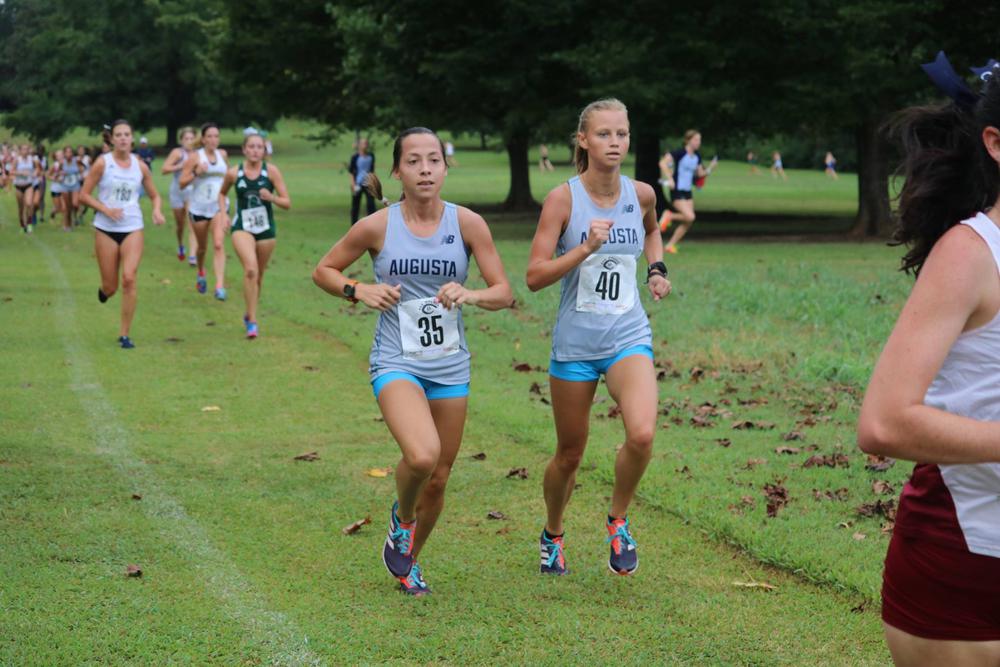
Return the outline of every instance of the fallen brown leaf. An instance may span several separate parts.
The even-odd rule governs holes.
[[[849,490],[845,487],[832,490],[827,490],[822,492],[816,489],[812,490],[815,500],[847,501],[849,494]]]
[[[859,532],[855,532],[852,536],[854,540],[859,541],[866,539],[866,535],[863,533]]]
[[[129,564],[126,569],[126,577],[142,577],[143,572],[140,566],[135,564]]]
[[[887,481],[879,480],[875,480],[872,484],[872,489],[875,494],[880,495],[891,495],[895,493],[893,488]]]
[[[752,458],[747,460],[743,467],[744,469],[751,470],[758,465],[762,465],[767,463],[767,459],[756,458]]]
[[[531,365],[523,362],[519,363],[515,362],[512,366],[514,371],[521,372],[530,372],[532,369]]]
[[[488,519],[497,520],[506,520],[508,517],[504,513],[499,511],[493,510],[488,513],[487,516]]]
[[[714,422],[709,419],[708,418],[696,415],[690,419],[690,424],[695,427],[700,428],[708,428],[714,426]]]
[[[746,588],[757,589],[768,591],[776,590],[777,586],[764,582],[741,582],[735,581],[731,583],[734,586]]]
[[[393,467],[386,467],[376,468],[372,468],[365,471],[365,475],[376,478],[385,478],[389,476],[393,471]]]
[[[894,523],[896,512],[896,500],[891,498],[884,501],[880,499],[872,503],[865,503],[856,508],[857,514],[866,517],[882,516]]]
[[[479,452],[481,453],[474,454],[470,456],[471,459],[479,461],[486,460],[487,456],[485,452]]]
[[[317,451],[312,451],[295,456],[293,460],[306,461],[315,461],[320,458]]]
[[[532,383],[529,389],[529,393],[540,395],[542,394],[541,385],[537,382],[532,382]]]
[[[797,454],[801,453],[801,448],[796,447],[784,446],[778,446],[774,451],[778,454]]]
[[[350,524],[342,529],[342,534],[347,535],[352,535],[358,532],[361,528],[363,526],[371,523],[371,517],[366,517]]]
[[[782,436],[783,441],[796,441],[804,439],[804,434],[798,431],[790,431]]]
[[[841,467],[846,468],[850,466],[848,457],[844,454],[833,454],[831,455],[814,455],[809,457],[802,465],[803,468],[822,467],[827,467],[834,468]]]
[[[221,407],[220,407],[216,405],[208,405],[210,406],[205,406],[200,410],[203,412],[216,412],[221,411]]]
[[[142,495],[137,493],[133,493],[130,498],[137,501],[142,499]]]
[[[315,366],[309,365],[305,365],[301,368],[304,370],[308,372],[315,372],[319,370],[319,368]]]
[[[789,497],[787,489],[782,486],[780,482],[776,482],[772,484],[765,484],[763,488],[767,503],[766,513],[769,518],[773,518],[777,516],[778,512],[789,502]]]
[[[700,367],[693,367],[689,373],[689,378],[691,381],[696,383],[700,381],[704,375],[705,371]]]
[[[865,469],[877,472],[884,472],[893,466],[895,462],[893,459],[878,455],[867,454],[867,462]]]
[[[507,478],[528,479],[528,472],[527,468],[520,467],[510,469],[506,476]]]
[[[722,447],[729,447],[732,443],[731,439],[727,438],[720,438],[715,440],[718,445]]]

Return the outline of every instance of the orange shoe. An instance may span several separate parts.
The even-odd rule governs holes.
[[[660,231],[664,232],[670,227],[672,223],[672,219],[668,211],[665,211],[660,220]]]
[[[671,245],[667,245],[666,247],[665,245],[664,251],[669,254],[678,254],[678,250],[677,250],[676,246]]]

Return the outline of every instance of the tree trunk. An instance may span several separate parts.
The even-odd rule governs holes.
[[[505,139],[505,145],[508,155],[511,179],[509,193],[502,207],[508,210],[522,210],[537,209],[538,205],[533,199],[530,188],[530,173],[528,161],[529,135],[528,131],[519,129],[509,133]]]
[[[888,158],[886,142],[878,133],[879,119],[868,118],[859,125],[856,131],[858,162],[858,213],[849,235],[857,237],[888,237],[893,232],[888,190]]]
[[[487,142],[486,133],[481,130],[479,134],[480,136],[481,150],[487,150]]]
[[[656,196],[656,214],[658,219],[667,206],[667,201],[662,188],[658,181],[660,176],[659,163],[660,154],[658,136],[653,133],[641,133],[636,133],[635,152],[636,157],[635,174],[635,180],[649,184],[653,189]]]

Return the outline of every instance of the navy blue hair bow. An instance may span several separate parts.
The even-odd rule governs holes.
[[[973,108],[979,97],[959,74],[957,74],[943,51],[939,51],[934,61],[930,63],[922,64],[921,67],[940,91],[952,99],[961,107],[968,109]],[[991,59],[982,67],[969,68],[981,81],[985,82],[1000,70],[996,59]]]

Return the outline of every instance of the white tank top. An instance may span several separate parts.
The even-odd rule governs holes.
[[[962,333],[954,343],[924,398],[924,404],[954,414],[982,421],[1000,421],[1000,312],[990,322],[978,328]],[[939,465],[941,476],[953,499],[958,522],[970,551],[1000,558],[1000,463],[981,464]],[[988,245],[1000,270],[1000,229],[986,214],[981,213],[962,222],[978,233]]]
[[[107,153],[101,156],[104,163],[104,170],[98,185],[98,200],[107,207],[124,209],[124,217],[117,222],[100,212],[95,213],[93,225],[99,229],[112,232],[132,232],[143,228],[143,217],[139,202],[142,174],[137,157],[133,153],[129,155],[130,162],[127,168],[120,167],[115,161],[112,153]]]
[[[14,181],[15,185],[25,186],[33,183],[35,164],[33,156],[25,158],[18,157],[15,164]]]
[[[189,213],[203,217],[213,217],[219,210],[218,197],[227,169],[227,165],[220,152],[216,151],[216,160],[214,164],[209,161],[203,148],[197,152],[199,162],[207,165],[208,169],[204,174],[197,176],[192,183],[193,187],[189,204]]]

